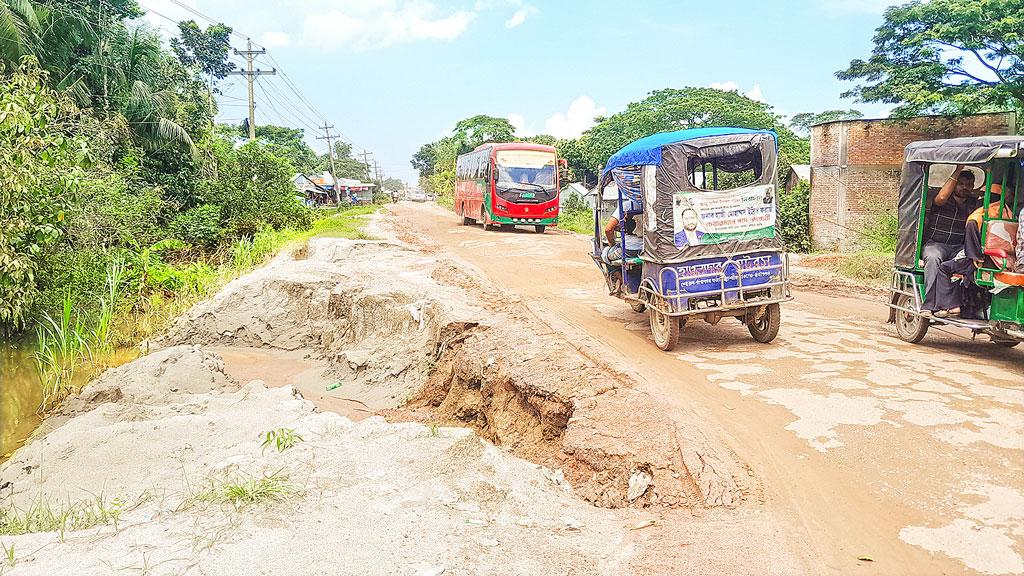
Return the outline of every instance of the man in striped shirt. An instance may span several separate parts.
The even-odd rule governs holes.
[[[935,286],[940,273],[939,266],[942,262],[953,259],[964,247],[966,220],[977,207],[977,199],[971,194],[975,188],[975,178],[973,173],[960,164],[941,188],[929,207],[923,239],[922,258],[924,262],[925,298],[922,311],[938,311]]]

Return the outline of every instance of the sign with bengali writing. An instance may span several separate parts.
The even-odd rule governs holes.
[[[715,244],[736,240],[771,238],[775,236],[776,207],[775,187],[771,184],[724,191],[696,191],[676,192],[673,197],[674,242],[677,247]]]

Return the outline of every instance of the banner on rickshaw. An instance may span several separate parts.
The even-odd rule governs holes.
[[[763,185],[724,191],[695,191],[676,192],[673,197],[674,241],[676,247],[717,244],[733,240],[745,240],[775,237],[776,203],[774,185]]]

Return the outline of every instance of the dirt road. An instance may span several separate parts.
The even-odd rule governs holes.
[[[783,327],[777,340],[771,345],[754,344],[743,325],[725,320],[717,326],[694,322],[687,325],[675,353],[663,353],[651,343],[646,317],[606,294],[602,278],[587,255],[589,239],[570,233],[496,232],[461,226],[453,214],[432,205],[402,203],[391,208],[401,226],[421,243],[436,246],[448,256],[475,267],[587,353],[635,376],[641,387],[669,407],[686,407],[720,429],[763,486],[765,503],[790,539],[809,548],[822,573],[863,574],[1005,574],[1024,571],[1024,350],[1006,350],[981,339],[974,343],[959,335],[934,332],[919,346],[901,342],[884,322],[887,312],[883,303],[855,297],[802,291],[783,311]]]

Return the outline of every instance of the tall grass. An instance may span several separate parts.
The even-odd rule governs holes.
[[[84,321],[79,317],[73,317],[73,305],[69,291],[63,300],[61,315],[56,319],[45,313],[36,328],[36,349],[33,355],[44,395],[38,411],[42,412],[48,409],[73,390],[73,381],[78,365],[92,354],[89,348],[89,332]]]

